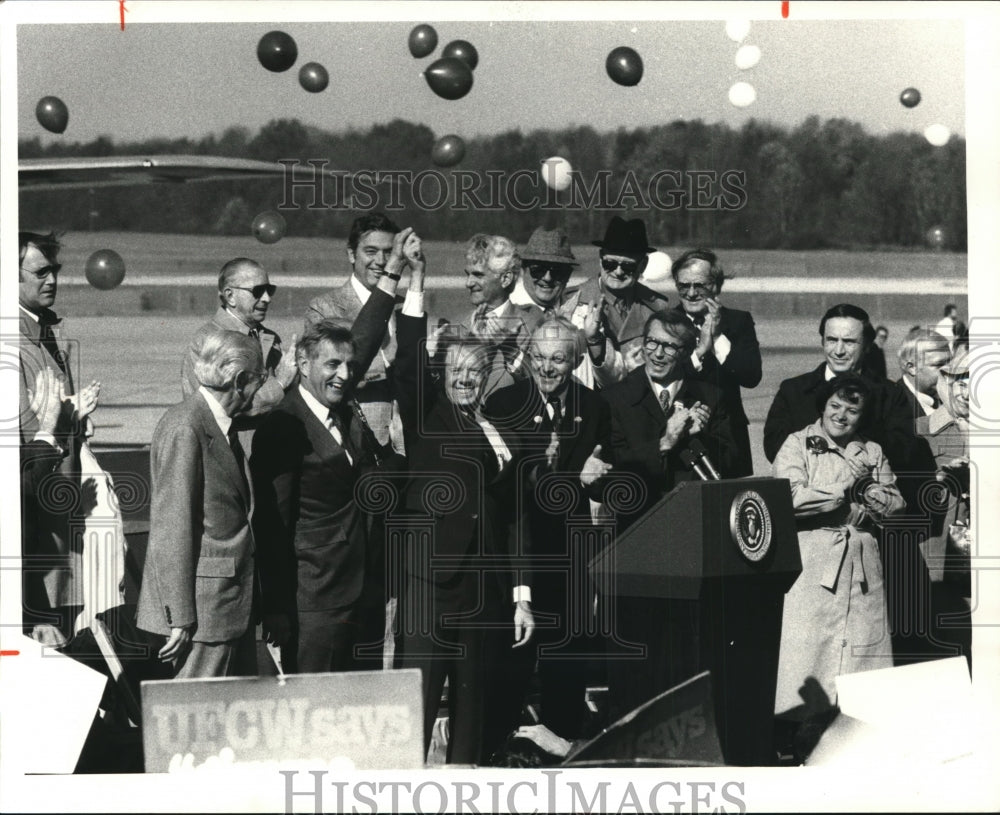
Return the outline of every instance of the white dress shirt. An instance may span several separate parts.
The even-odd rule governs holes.
[[[337,444],[342,447],[349,461],[353,466],[353,459],[344,442],[343,436],[329,415],[330,409],[321,404],[313,395],[300,384],[298,387],[300,395],[307,406],[320,422],[326,427]]]

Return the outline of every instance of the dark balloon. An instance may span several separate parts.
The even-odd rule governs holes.
[[[284,217],[276,211],[266,211],[257,215],[252,222],[252,231],[255,238],[262,243],[271,244],[278,242],[285,235],[287,226]]]
[[[100,290],[105,291],[116,288],[124,278],[126,270],[124,260],[117,252],[107,249],[97,251],[90,255],[85,264],[85,276],[90,285]]]
[[[460,99],[468,93],[473,83],[473,74],[467,63],[460,59],[454,57],[437,59],[428,67],[424,74],[427,83],[438,96],[450,100]]]
[[[912,108],[918,105],[921,100],[921,93],[915,88],[910,87],[903,90],[900,95],[900,101],[902,105],[908,108]]]
[[[311,62],[303,65],[300,70],[299,75],[299,81],[301,86],[307,91],[311,93],[319,93],[326,89],[329,83],[329,75],[326,69],[319,63]]]
[[[270,31],[260,39],[257,49],[257,55],[260,62],[267,70],[274,72],[282,72],[288,70],[296,61],[298,54],[297,46],[293,38],[283,31]]]
[[[435,30],[431,25],[423,24],[415,27],[411,30],[408,41],[408,46],[412,56],[415,58],[422,58],[427,56],[433,52],[437,45],[438,40],[438,36]]]
[[[39,100],[36,106],[36,117],[40,124],[51,132],[59,134],[63,133],[67,127],[69,114],[66,106],[61,99],[53,96],[46,96]]]
[[[432,160],[437,166],[449,167],[459,163],[464,157],[466,148],[463,139],[457,135],[451,134],[442,137],[436,141],[432,149]]]
[[[442,57],[451,57],[459,59],[466,63],[471,70],[475,70],[478,64],[478,53],[475,47],[467,41],[461,40],[456,40],[447,44],[442,51]]]
[[[612,50],[609,54],[606,61],[606,69],[609,76],[614,82],[624,86],[633,86],[638,84],[643,74],[643,66],[642,59],[636,51],[629,47],[621,46]]]

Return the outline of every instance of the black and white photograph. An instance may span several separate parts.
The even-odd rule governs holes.
[[[542,812],[995,811],[1000,807],[1000,581],[999,577],[1000,303],[995,267],[1000,247],[999,7],[991,3],[148,2],[109,1],[0,3],[0,476],[0,808],[24,811]]]

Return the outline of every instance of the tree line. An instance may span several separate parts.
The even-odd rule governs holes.
[[[680,119],[663,125],[599,132],[587,126],[524,133],[518,129],[467,139],[465,159],[452,168],[435,167],[430,156],[438,135],[427,126],[398,119],[368,128],[334,132],[305,125],[297,119],[272,120],[255,134],[240,126],[201,138],[118,142],[105,135],[86,143],[55,141],[43,146],[38,137],[19,140],[20,158],[182,153],[264,160],[327,160],[329,170],[440,174],[445,202],[432,209],[426,202],[440,203],[439,179],[431,177],[418,197],[406,184],[399,187],[400,219],[433,239],[462,240],[477,231],[502,233],[522,242],[538,224],[564,226],[576,241],[599,237],[612,214],[645,219],[651,242],[660,245],[708,245],[719,248],[858,249],[927,247],[929,229],[943,228],[943,249],[967,251],[965,140],[954,135],[944,147],[933,147],[920,134],[896,132],[875,136],[850,119],[809,117],[793,128],[751,119],[739,128]],[[51,191],[21,191],[21,224],[71,230],[120,230],[196,234],[247,234],[254,214],[279,207],[284,194],[282,182],[273,179],[156,186],[139,186]],[[357,210],[329,187],[327,207],[307,208],[311,195],[299,190],[294,208],[282,209],[290,235],[344,237]],[[568,160],[577,174],[570,191],[556,196],[526,176],[539,171],[542,159],[558,155]],[[464,209],[453,206],[457,190],[475,177],[485,180],[476,197],[486,208],[466,196]],[[513,192],[501,182],[498,190],[486,190],[485,179],[510,179],[520,172],[522,185]],[[377,206],[388,203],[388,188],[382,185]]]

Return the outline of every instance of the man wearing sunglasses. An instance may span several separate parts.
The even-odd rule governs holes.
[[[671,271],[680,299],[677,311],[685,315],[698,332],[698,342],[690,358],[693,369],[689,376],[717,385],[722,391],[731,423],[730,431],[738,446],[731,477],[743,477],[753,474],[753,463],[748,428],[749,422],[742,403],[741,388],[755,388],[762,379],[762,360],[753,320],[748,312],[722,306],[718,299],[726,276],[722,266],[714,252],[704,249],[694,249],[684,253],[672,264]]]
[[[521,253],[521,279],[514,288],[510,299],[515,304],[529,334],[544,317],[562,311],[566,286],[573,271],[579,264],[572,251],[567,234],[561,229],[547,229],[540,227],[533,232]]]
[[[648,317],[668,306],[666,297],[637,282],[647,263],[648,253],[656,250],[648,244],[644,222],[640,219],[625,220],[615,215],[608,225],[604,239],[592,241],[600,250],[600,270],[597,276],[587,279],[567,303],[566,310],[576,325],[584,330],[588,345],[588,357],[574,375],[589,387],[605,387],[624,378],[627,371],[622,350],[628,337],[638,338]]]
[[[250,406],[237,421],[237,426],[241,432],[240,441],[248,451],[252,442],[252,430],[259,422],[259,417],[271,411],[282,399],[296,377],[294,335],[291,348],[283,350],[281,340],[277,333],[263,325],[277,286],[270,283],[266,270],[255,260],[239,256],[224,264],[219,274],[218,287],[220,305],[212,319],[201,327],[193,339],[182,366],[182,390],[185,397],[198,390],[199,385],[194,373],[194,363],[205,336],[213,330],[233,330],[258,341],[269,377],[257,391]]]

